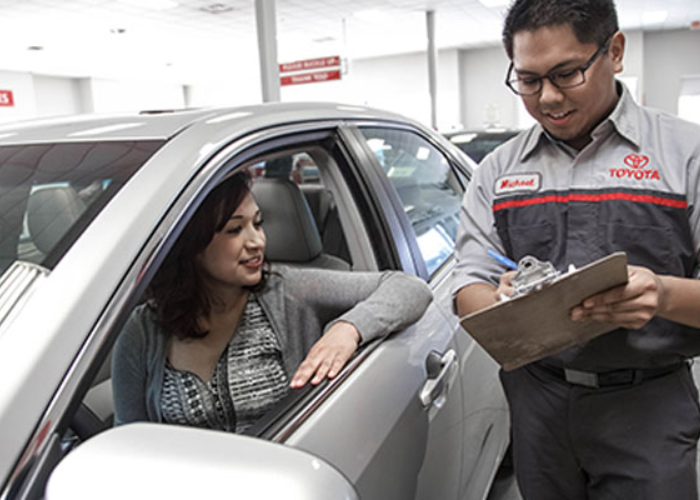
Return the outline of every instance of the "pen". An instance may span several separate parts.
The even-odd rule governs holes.
[[[518,264],[512,260],[492,250],[488,249],[487,254],[502,264],[509,268],[513,270],[518,270]]]

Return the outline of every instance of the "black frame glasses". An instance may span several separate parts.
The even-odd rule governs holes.
[[[534,95],[538,94],[542,91],[544,79],[548,79],[556,88],[563,90],[577,87],[582,85],[586,82],[585,73],[592,65],[600,55],[607,51],[612,38],[612,35],[602,44],[585,64],[574,69],[550,72],[540,77],[530,76],[523,78],[517,77],[513,78],[513,72],[514,66],[512,60],[509,66],[505,82],[506,86],[517,95],[526,96]],[[525,90],[520,87],[525,84],[532,87]]]

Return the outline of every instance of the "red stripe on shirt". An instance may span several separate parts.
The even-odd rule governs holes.
[[[649,203],[676,208],[683,209],[687,208],[687,202],[683,200],[672,199],[653,195],[618,192],[618,193],[585,194],[581,193],[576,193],[564,195],[549,195],[521,200],[514,200],[496,203],[493,208],[494,212],[499,210],[551,203],[586,202],[623,201],[629,201],[637,203]]]

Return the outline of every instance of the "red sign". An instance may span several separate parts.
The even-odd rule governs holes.
[[[12,91],[6,90],[0,90],[0,106],[3,106],[10,107],[14,106],[13,94]]]
[[[331,56],[328,57],[297,61],[289,63],[285,63],[279,64],[279,73],[314,70],[331,67],[340,66],[340,56]]]
[[[280,84],[283,86],[322,82],[341,79],[341,74],[340,70],[332,70],[330,71],[326,71],[307,73],[298,74],[286,76],[280,78]]]

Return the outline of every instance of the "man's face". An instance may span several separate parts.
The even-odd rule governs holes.
[[[585,72],[585,83],[580,86],[563,90],[556,87],[545,77],[541,93],[521,97],[528,112],[552,135],[579,150],[590,142],[590,133],[614,108],[618,97],[616,92],[614,75],[622,70],[622,56],[624,52],[624,36],[618,32],[613,36],[608,50],[600,55]],[[558,25],[530,31],[519,31],[513,37],[513,54],[514,76],[527,77],[539,77],[551,72],[571,70],[585,65],[600,46],[593,43],[582,44],[577,39],[570,25]]]

